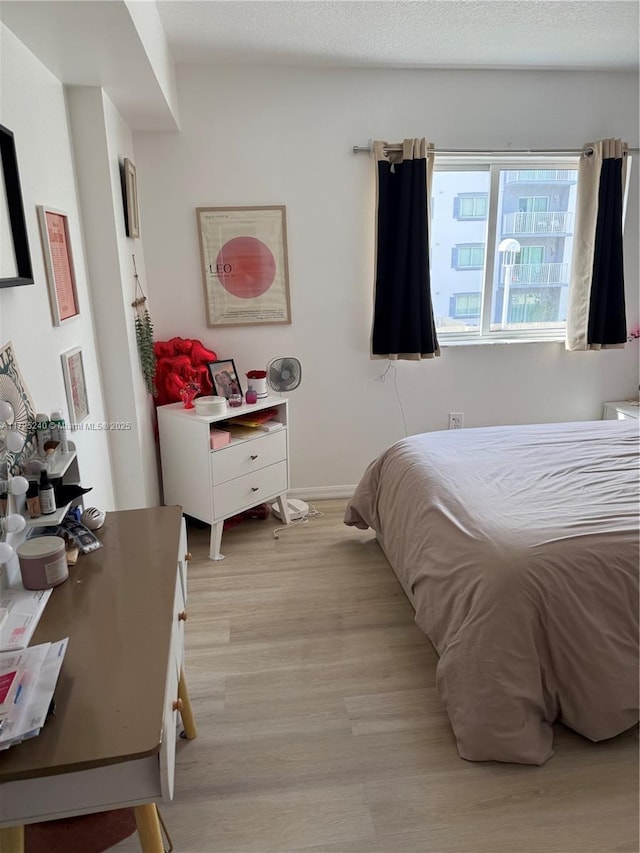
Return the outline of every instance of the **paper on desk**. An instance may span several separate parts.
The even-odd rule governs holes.
[[[0,736],[0,750],[4,750],[24,740],[38,735],[47,717],[68,643],[68,638],[54,643],[46,643],[26,649],[27,659],[25,673],[26,677],[22,679],[23,691],[14,704],[14,710],[5,721]]]
[[[0,608],[4,609],[9,612],[0,627],[0,651],[15,650],[27,647],[52,591],[51,589],[34,591],[21,589],[9,588],[0,593]]]

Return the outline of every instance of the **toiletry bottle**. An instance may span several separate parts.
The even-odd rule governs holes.
[[[53,485],[49,479],[47,471],[43,470],[41,474],[39,492],[41,514],[46,515],[54,513],[56,509],[55,495]]]
[[[26,500],[27,510],[30,518],[38,518],[41,514],[40,501],[39,494],[39,490],[37,481],[30,481],[29,487],[26,496]]]
[[[58,441],[60,445],[60,451],[67,454],[69,450],[67,429],[63,414],[59,409],[52,412],[50,424],[52,431],[52,439]]]
[[[35,418],[37,426],[36,438],[38,454],[41,458],[45,458],[46,453],[43,445],[51,439],[51,434],[48,415],[43,413],[38,413]]]

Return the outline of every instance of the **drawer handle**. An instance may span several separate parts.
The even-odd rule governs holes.
[[[256,454],[252,454],[250,457],[251,460],[254,461],[258,458],[258,455]]]
[[[178,613],[178,621],[187,621],[187,614],[186,610],[184,610]]]
[[[192,554],[189,552],[187,552],[184,556],[184,560],[187,562],[191,561],[193,558],[192,559]]]
[[[178,700],[173,701],[172,706],[172,710],[182,712],[183,708],[183,700],[180,698],[176,699]]]
[[[259,487],[252,487],[251,490],[253,492],[257,492],[259,489]]]

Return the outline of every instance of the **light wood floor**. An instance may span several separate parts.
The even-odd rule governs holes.
[[[605,743],[593,744],[559,726],[555,736],[556,755],[543,767],[467,763],[458,757],[448,721],[434,688],[436,655],[413,621],[412,610],[371,533],[343,526],[344,500],[315,503],[324,516],[272,538],[276,520],[246,521],[223,535],[224,562],[207,560],[209,529],[189,529],[189,547],[195,559],[190,563],[186,672],[199,733],[197,741],[179,741],[174,802],[160,807],[179,853],[543,853],[638,853],[638,729]],[[112,849],[121,853],[140,850],[134,837]]]

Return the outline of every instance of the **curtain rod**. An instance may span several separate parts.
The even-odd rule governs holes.
[[[484,155],[550,155],[565,156],[569,155],[578,156],[584,153],[593,153],[593,149],[589,148],[583,149],[505,149],[501,150],[493,149],[436,149],[431,151],[431,153],[447,156]],[[355,145],[353,148],[353,153],[360,153],[365,152],[370,154],[372,150],[372,146],[359,146]],[[402,145],[392,145],[385,148],[386,151],[402,151]],[[627,153],[638,153],[639,148],[629,148]]]

